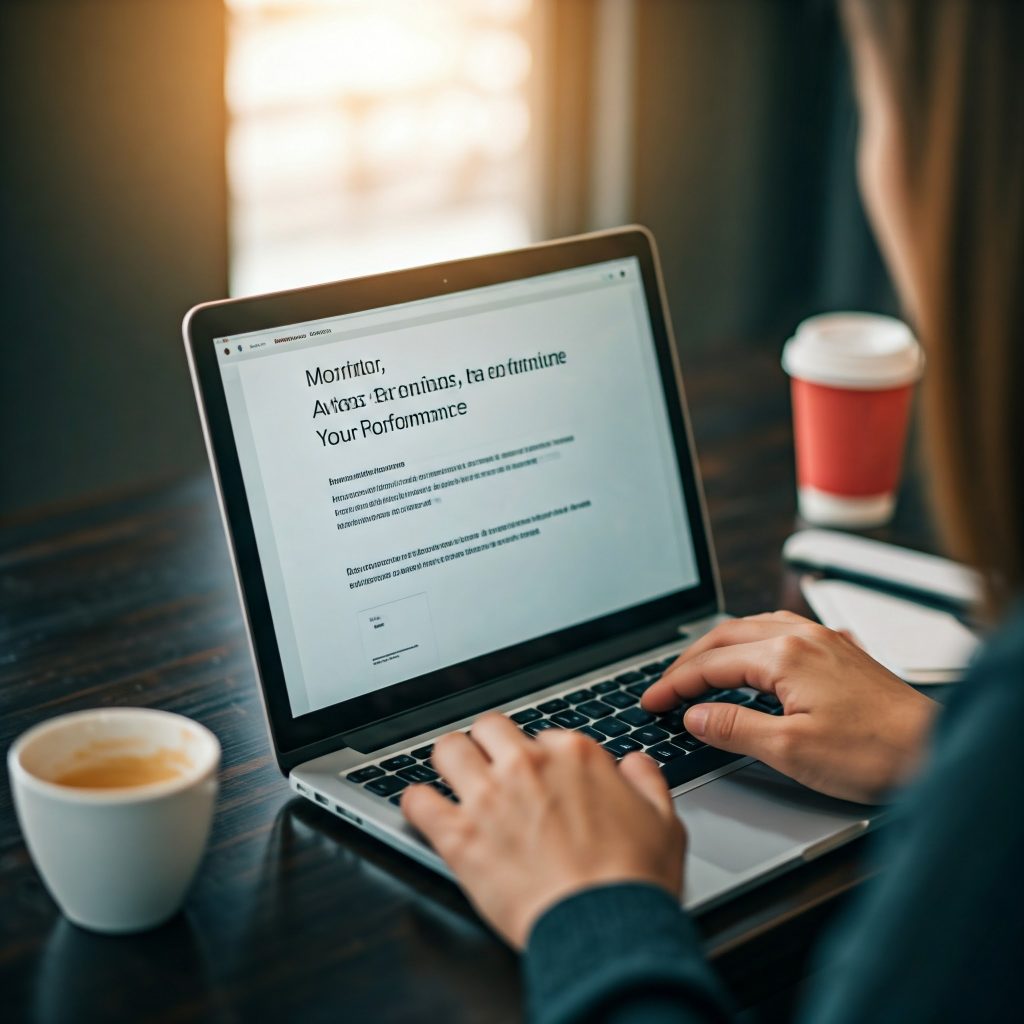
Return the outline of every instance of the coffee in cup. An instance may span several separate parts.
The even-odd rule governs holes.
[[[149,785],[182,777],[191,767],[191,761],[183,750],[166,747],[160,747],[148,753],[131,752],[136,740],[129,738],[127,740],[113,739],[94,741],[76,751],[71,759],[51,780],[57,785],[86,789],[118,789]]]
[[[813,317],[802,322],[784,347],[782,363],[791,380],[797,470],[799,511],[804,520],[819,525],[864,528],[883,524],[891,518],[901,470],[914,385],[923,373],[924,353],[907,325],[892,317],[862,313],[833,313]]]
[[[210,730],[185,717],[167,712],[140,708],[114,708],[79,712],[53,718],[25,732],[9,749],[8,764],[16,811],[31,857],[59,907],[72,922],[92,930],[111,933],[135,932],[157,926],[177,911],[198,867],[209,834],[217,786],[220,745]]]

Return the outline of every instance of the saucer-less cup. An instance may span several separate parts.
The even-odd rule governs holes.
[[[160,924],[178,911],[204,851],[212,819],[221,745],[209,730],[188,718],[162,711],[138,708],[115,708],[77,712],[51,719],[25,732],[9,749],[8,765],[17,816],[32,859],[60,909],[75,924],[98,932],[121,933],[140,931]],[[159,781],[92,788],[55,782],[112,756],[134,764],[136,759],[162,760],[173,766],[173,775]]]
[[[900,475],[914,385],[923,373],[924,359],[922,349],[905,323],[890,317],[861,313],[835,313],[813,317],[802,322],[784,347],[782,363],[791,380],[800,515],[808,522],[821,525],[861,528],[880,525],[891,519]]]

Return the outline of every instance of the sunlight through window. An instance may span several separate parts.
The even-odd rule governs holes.
[[[231,208],[231,288],[235,295],[295,286],[526,244],[534,235],[536,117],[530,101],[534,90],[536,17],[530,0],[227,0],[230,33],[226,90],[230,122],[227,152]]]

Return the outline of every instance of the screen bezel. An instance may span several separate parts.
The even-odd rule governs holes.
[[[718,593],[701,492],[695,474],[689,425],[669,326],[664,310],[653,240],[643,228],[628,228],[496,254],[289,291],[204,304],[187,314],[183,331],[212,468],[219,495],[273,740],[280,756],[337,737],[378,721],[503,677],[507,677],[603,640],[669,620],[680,622],[717,609]],[[293,718],[255,535],[214,345],[215,338],[282,327],[484,287],[632,256],[639,262],[698,573],[698,582],[692,587]]]

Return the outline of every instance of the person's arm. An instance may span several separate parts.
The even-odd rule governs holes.
[[[875,854],[880,870],[820,948],[816,980],[799,1019],[818,1024],[924,1021],[1007,1021],[1020,1016],[1019,972],[1024,943],[1024,815],[1021,810],[1022,721],[1024,717],[1024,617],[997,640],[953,696],[940,722],[928,771],[901,800],[898,818],[881,833]]]
[[[535,1024],[720,1024],[732,1020],[732,1011],[725,993],[703,956],[694,926],[675,898],[663,890],[649,885],[633,883],[588,889],[565,899],[544,913],[531,931],[525,952],[524,973],[528,1019]]]
[[[568,1024],[573,1021],[655,1024],[665,1021],[717,1024],[729,1019],[727,1001],[703,957],[692,924],[679,907],[685,836],[660,769],[646,754],[628,755],[619,765],[594,742],[577,733],[552,729],[528,740],[508,718],[490,713],[473,724],[470,737],[457,732],[436,742],[432,761],[460,797],[456,805],[429,787],[410,787],[401,798],[404,812],[449,863],[483,917],[515,948],[529,947],[525,963],[531,1019],[546,1024]]]

